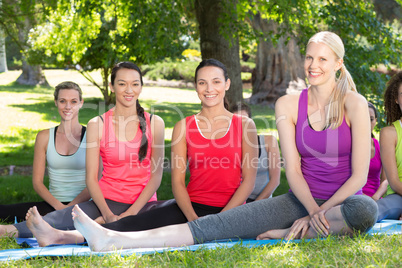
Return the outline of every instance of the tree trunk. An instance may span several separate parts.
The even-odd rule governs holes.
[[[375,9],[375,10],[379,17],[380,17],[386,21],[390,22],[394,22],[392,21],[397,20],[401,23],[402,13],[402,7],[394,0],[374,0],[373,2]]]
[[[241,69],[239,51],[239,42],[237,34],[229,38],[225,38],[220,31],[222,24],[220,20],[220,15],[226,10],[223,10],[223,5],[236,5],[236,0],[195,0],[196,17],[199,25],[201,54],[203,59],[214,58],[225,64],[228,70],[228,74],[231,81],[231,86],[226,95],[228,101],[230,105],[243,100],[242,91]]]
[[[263,103],[273,106],[274,102],[281,96],[292,90],[298,90],[306,87],[304,80],[305,76],[303,68],[303,60],[300,54],[300,50],[294,37],[289,37],[287,45],[285,42],[288,37],[283,35],[275,45],[270,41],[264,40],[264,38],[260,38],[257,46],[256,67],[253,72],[252,83],[253,87],[252,92],[252,97],[249,99],[251,104]],[[275,34],[277,30],[277,23],[274,21],[269,21],[261,18],[260,14],[256,14],[252,22],[252,26],[256,31]]]
[[[0,30],[0,73],[8,71],[6,57],[5,40],[4,34],[2,30]]]
[[[5,41],[5,37],[3,29],[0,29],[0,73],[8,71],[6,57]],[[2,0],[0,0],[0,9],[2,6]]]
[[[42,71],[42,70],[41,66],[37,65],[29,65],[23,58],[22,63],[22,74],[18,77],[16,81],[18,84],[25,85],[42,85],[49,86],[49,85]]]
[[[110,69],[105,67],[106,68],[102,68],[102,75],[103,85],[101,91],[103,95],[106,105],[114,104],[115,102],[115,96],[114,94],[109,87],[109,82],[108,78],[111,71]]]
[[[24,55],[22,55],[22,74],[17,78],[16,83],[24,85],[44,85],[48,86],[49,85],[42,71],[41,66],[37,65],[30,65],[27,61]],[[26,47],[29,32],[31,29],[33,24],[30,18],[25,18],[23,27],[20,28],[18,36],[20,44],[22,44]]]

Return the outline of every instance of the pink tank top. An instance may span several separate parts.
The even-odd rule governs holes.
[[[225,207],[230,200],[241,183],[242,142],[242,117],[237,115],[233,115],[228,132],[222,138],[216,139],[208,139],[203,136],[199,130],[197,125],[195,116],[186,117],[186,132],[187,152],[189,164],[190,176],[190,180],[187,189],[191,201],[196,203],[218,207]]]
[[[352,173],[351,162],[351,148],[352,144],[351,131],[344,118],[341,125],[336,129],[327,128],[321,131],[315,131],[310,125],[308,119],[308,88],[302,91],[299,99],[298,116],[296,127],[296,145],[301,157],[301,169],[304,177],[309,187],[313,197],[327,200],[349,179]],[[362,194],[361,189],[355,194]]]
[[[370,197],[374,195],[374,194],[378,189],[380,185],[380,178],[382,166],[380,154],[380,149],[379,142],[374,138],[372,138],[374,143],[375,149],[375,154],[373,158],[371,158],[370,163],[367,181],[366,185],[364,186],[362,190],[364,194],[370,196]]]
[[[139,127],[136,135],[133,140],[125,142],[120,141],[116,139],[113,123],[113,108],[102,116],[104,120],[103,131],[102,137],[100,143],[100,156],[102,157],[103,167],[102,177],[99,184],[105,199],[128,204],[133,204],[146,186],[151,176],[151,159],[150,161],[152,138],[150,124],[150,115],[145,112],[146,123],[147,125],[145,134],[148,140],[148,150],[146,156],[141,163],[138,159],[138,151],[141,143],[142,133]],[[149,201],[157,201],[156,192]]]

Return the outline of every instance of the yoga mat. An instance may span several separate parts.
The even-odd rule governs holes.
[[[39,247],[35,238],[18,238],[17,243],[27,246],[31,248],[2,250],[0,252],[0,261],[6,261],[22,259],[26,259],[43,256],[82,256],[97,255],[101,256],[109,254],[118,254],[123,256],[135,254],[152,254],[157,252],[172,251],[181,251],[183,250],[194,251],[201,248],[206,249],[215,249],[221,247],[232,247],[239,244],[246,247],[255,247],[267,245],[272,245],[280,243],[287,243],[287,241],[279,240],[222,240],[201,244],[183,247],[144,248],[138,249],[117,250],[109,252],[92,252],[86,244],[78,245],[52,245],[45,247]],[[402,221],[392,220],[384,220],[379,223],[376,223],[372,229],[367,233],[370,235],[384,234],[382,235],[402,234]],[[302,240],[291,240],[292,243],[297,243]]]

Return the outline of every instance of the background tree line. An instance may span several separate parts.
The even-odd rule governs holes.
[[[100,1],[92,0],[2,0],[0,11],[0,26],[4,34],[18,46],[22,56],[22,73],[17,82],[24,84],[47,84],[40,68],[46,64],[62,67],[75,67],[101,91],[107,103],[113,102],[113,96],[108,87],[108,79],[112,66],[119,60],[131,60],[140,65],[156,62],[166,58],[180,59],[182,51],[189,46],[189,40],[198,40],[202,58],[217,58],[227,65],[232,84],[228,97],[231,104],[242,100],[241,53],[255,47],[255,61],[256,67],[253,71],[251,103],[272,103],[287,90],[305,87],[303,61],[304,45],[312,34],[321,30],[335,31],[343,40],[346,50],[345,64],[352,74],[361,93],[381,106],[380,96],[389,77],[385,74],[375,71],[380,65],[387,69],[402,68],[401,0],[374,0],[370,1],[356,0],[276,0],[272,1],[256,0],[151,0],[147,1],[133,0]],[[89,70],[100,69],[104,80],[99,84],[90,77]]]

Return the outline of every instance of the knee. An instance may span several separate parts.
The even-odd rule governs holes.
[[[377,220],[378,212],[378,208],[376,202],[371,198],[367,196],[362,195],[358,196],[354,195],[349,197],[342,203],[341,208],[341,212],[343,217],[347,224],[353,231],[364,232],[368,231],[374,225]]]

